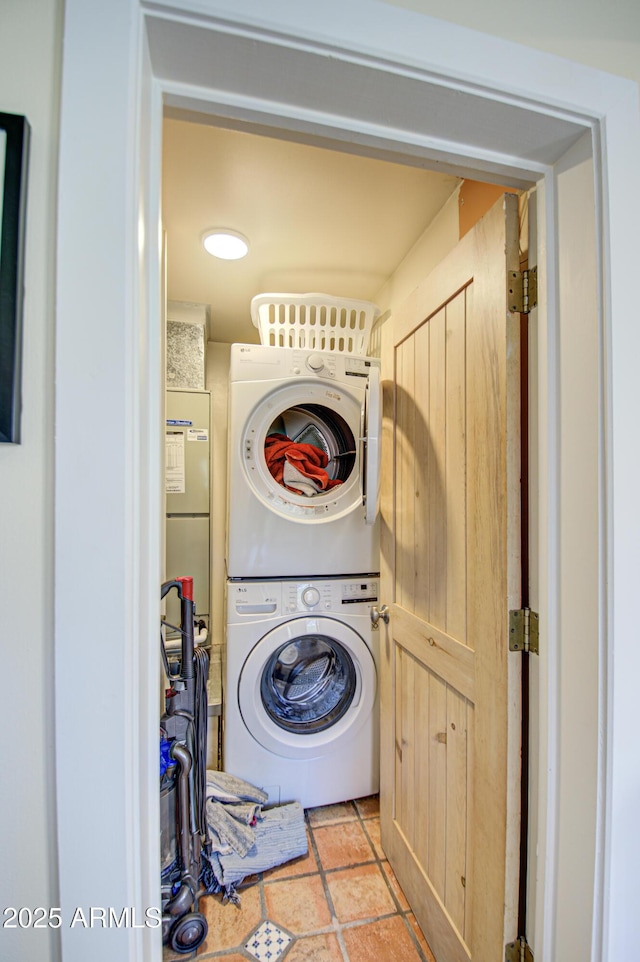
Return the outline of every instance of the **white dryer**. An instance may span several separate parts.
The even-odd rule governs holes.
[[[379,758],[378,631],[371,626],[370,609],[377,601],[378,583],[376,579],[318,579],[298,581],[232,582],[228,584],[223,756],[225,770],[265,789],[272,804],[297,800],[305,807],[319,806],[377,793],[379,786]]]
[[[381,416],[380,361],[359,355],[331,354],[291,348],[236,344],[231,346],[229,413],[229,474],[227,569],[229,578],[306,577],[371,573],[379,571],[378,516]],[[274,436],[288,439],[296,446],[310,444],[324,454],[329,487],[303,493],[276,479],[269,468],[265,446]]]

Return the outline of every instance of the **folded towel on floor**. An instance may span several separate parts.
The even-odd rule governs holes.
[[[260,803],[246,802],[225,802],[225,807],[230,814],[236,819],[243,822],[248,825],[254,824],[256,819],[261,817],[261,811],[262,807]]]
[[[208,798],[206,802],[206,815],[213,849],[222,853],[234,851],[241,856],[245,856],[255,843],[255,834],[252,828],[243,820],[237,818],[228,810],[224,804]]]
[[[254,830],[255,836],[254,845],[243,855],[238,852],[204,854],[215,880],[215,887],[208,886],[209,891],[224,891],[225,897],[235,903],[239,902],[237,887],[245,878],[268,870],[307,853],[308,848],[303,809],[299,802],[294,802],[265,811],[263,817],[257,824]]]
[[[230,803],[251,802],[263,805],[268,801],[268,794],[247,782],[226,772],[221,771],[207,770],[206,775],[206,798],[213,798],[217,801]]]
[[[237,887],[244,878],[267,870],[307,853],[307,841],[303,809],[299,801],[262,811],[262,805],[268,801],[268,795],[254,786],[227,773],[207,771],[207,793],[206,808],[210,843],[202,852],[202,880],[208,892],[224,891],[225,897],[234,902],[239,902]]]

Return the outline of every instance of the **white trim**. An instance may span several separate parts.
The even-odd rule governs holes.
[[[604,961],[624,957],[625,920],[632,918],[637,839],[628,835],[627,774],[634,729],[635,680],[640,676],[638,648],[634,646],[633,561],[640,538],[634,488],[639,472],[637,446],[626,442],[633,431],[638,332],[625,320],[633,314],[633,244],[640,202],[628,189],[640,151],[637,91],[632,83],[513,44],[368,0],[289,3],[285,0],[206,0],[139,5],[137,0],[111,0],[108,14],[100,0],[67,0],[61,135],[58,324],[56,551],[57,603],[56,629],[58,797],[61,904],[117,904],[125,899],[155,899],[158,812],[152,806],[156,781],[148,750],[154,724],[157,653],[154,602],[159,570],[159,539],[153,523],[160,512],[160,496],[151,483],[160,462],[155,399],[160,391],[159,351],[151,320],[157,312],[158,245],[147,240],[159,228],[152,194],[159,191],[160,97],[178,89],[167,81],[152,84],[149,131],[140,129],[142,96],[137,78],[144,77],[139,11],[211,25],[217,17],[235,30],[293,47],[344,55],[390,77],[417,73],[444,88],[474,90],[479,103],[520,104],[542,117],[565,116],[602,131],[603,262],[607,355],[606,420],[610,447],[606,449],[608,562],[602,583],[616,587],[606,614],[609,638],[619,632],[609,651],[604,880],[597,912],[605,911],[601,952]],[[157,934],[147,929],[84,933],[67,929],[62,932],[63,962],[80,962],[89,951],[95,961],[157,958]],[[560,386],[554,382],[554,344],[546,344],[548,396],[547,438],[547,518],[540,545],[549,547],[547,604],[550,638],[557,623],[554,589],[557,552],[553,496],[561,455],[551,416]],[[354,130],[366,149],[377,138],[401,153],[410,139],[405,129],[374,128],[368,120],[339,121],[331,112],[316,116],[302,110],[297,114],[317,137],[333,129],[336,137]],[[542,927],[545,958],[553,958],[555,823],[552,815],[557,772],[550,765],[547,802],[545,916]],[[531,177],[547,165],[477,149],[473,144],[454,144],[456,161],[503,165]],[[146,195],[140,275],[131,272],[138,248],[138,163]],[[550,323],[553,319],[556,254],[549,230],[546,253]],[[241,105],[231,93],[213,100],[263,116],[265,105],[252,96]],[[451,143],[423,135],[413,147],[451,153]],[[553,176],[545,175],[545,218],[550,225],[554,217]],[[553,760],[554,690],[549,672],[549,764]],[[83,530],[97,502],[99,545]],[[95,874],[75,835],[91,845],[96,832]],[[87,619],[105,609],[110,614],[92,630],[86,649]],[[97,221],[106,231],[95,249],[88,248],[88,236]],[[86,437],[90,464],[78,463],[77,437]],[[92,692],[101,676],[113,690]],[[76,714],[69,713],[70,687],[76,693]],[[113,156],[109,180],[103,168],[104,156]],[[87,337],[87,325],[98,324],[98,335]],[[111,671],[105,669],[105,650],[112,652]],[[87,775],[77,780],[78,757]],[[144,846],[138,871],[137,842]],[[91,196],[94,209],[81,209]]]
[[[504,186],[522,189],[529,186],[549,170],[549,164],[533,161],[524,164],[520,157],[465,145],[464,163],[459,145],[454,142],[421,135],[415,132],[402,129],[392,130],[388,127],[287,105],[278,104],[261,98],[209,92],[204,89],[172,82],[166,86],[165,103],[172,108],[189,111],[203,118],[210,117],[212,122],[231,119],[276,130],[295,131],[309,142],[324,143],[332,141],[346,145],[352,144],[355,138],[363,153],[388,159],[419,158],[456,176],[472,178],[482,174]]]
[[[597,630],[602,641],[599,652],[598,677],[599,681],[598,700],[598,765],[597,786],[598,796],[596,820],[594,890],[594,912],[592,920],[592,941],[591,962],[599,962],[603,950],[604,922],[606,895],[604,886],[605,860],[606,814],[607,719],[609,714],[607,684],[608,674],[607,656],[608,642],[612,644],[614,637],[609,624],[610,602],[605,583],[602,579],[599,586],[599,599],[600,623]],[[604,250],[602,242],[597,249],[597,291],[599,311],[602,321],[599,330],[599,346],[601,382],[598,386],[600,407],[599,481],[602,493],[599,522],[600,564],[607,583],[613,585],[607,574],[611,571],[611,545],[612,519],[610,515],[611,461],[605,441],[613,436],[610,422],[610,342],[605,280],[606,274]],[[596,237],[606,239],[605,218],[606,196],[600,128],[594,124],[593,139],[594,183],[596,218]]]
[[[287,0],[271,0],[267,9],[261,0],[140,0],[142,9],[156,18],[222,30],[230,35],[243,35],[297,49],[335,54],[352,62],[374,64],[377,69],[429,78],[452,90],[469,90],[495,102],[528,106],[552,118],[561,115],[582,116],[587,124],[608,113],[615,98],[635,85],[626,80],[552,55],[464,27],[374,0],[351,0],[347,6],[339,0],[323,0],[322,6],[306,1],[294,4]]]
[[[136,384],[135,409],[137,413],[138,461],[134,495],[140,539],[138,558],[140,579],[136,638],[145,638],[158,616],[158,587],[165,573],[161,561],[163,538],[162,532],[165,510],[163,486],[157,482],[164,453],[164,339],[158,335],[159,318],[164,317],[160,280],[163,276],[163,241],[161,227],[161,178],[157,161],[162,151],[162,96],[153,77],[142,15],[139,34],[142,94],[138,106],[139,177],[135,234],[142,226],[147,242],[139,246],[137,267],[139,284],[137,309],[139,317],[138,341],[132,342],[132,353],[138,356],[138,369],[131,372]],[[160,830],[157,760],[151,752],[146,759],[139,753],[135,760],[140,777],[137,787],[140,809],[144,815],[138,822],[137,848],[133,852],[139,875],[134,904],[145,906],[161,905],[159,867],[156,858],[140,858],[140,852],[157,853]],[[140,696],[137,728],[141,745],[153,744],[158,736],[158,682],[150,684],[149,679],[159,680],[161,671],[158,645],[139,645],[135,654],[139,682],[134,689]],[[161,959],[161,930],[138,930],[132,958],[149,961]],[[140,345],[140,332],[146,333],[144,351]]]
[[[539,838],[531,844],[542,847],[541,869],[538,887],[543,908],[536,919],[536,953],[544,959],[555,959],[555,921],[558,849],[556,813],[558,809],[559,656],[558,652],[559,618],[557,590],[553,590],[559,580],[559,488],[560,444],[556,412],[559,406],[559,388],[558,329],[550,321],[558,313],[557,256],[557,236],[554,228],[556,216],[556,194],[554,178],[548,177],[538,188],[538,259],[540,300],[537,314],[547,317],[548,323],[540,323],[538,348],[539,376],[537,392],[539,443],[539,500],[538,512],[539,534],[539,596],[541,637],[546,640],[543,658],[547,668],[540,685],[546,685],[546,697],[541,699],[546,709],[546,743],[540,750],[540,763],[546,762],[545,775],[546,796],[539,799],[543,823]]]
[[[607,583],[612,586],[607,613],[608,635],[613,641],[607,652],[606,809],[604,820],[604,893],[603,960],[629,958],[629,922],[637,908],[631,895],[636,884],[638,857],[638,832],[631,829],[630,819],[636,808],[639,778],[632,761],[637,757],[636,732],[637,679],[640,675],[640,649],[634,624],[634,610],[637,591],[637,546],[639,542],[637,496],[637,480],[640,470],[638,447],[632,442],[637,430],[637,370],[635,362],[640,350],[638,326],[633,323],[634,309],[630,288],[637,269],[633,238],[637,225],[637,198],[630,202],[627,177],[640,154],[638,87],[630,84],[623,97],[611,105],[602,128],[603,184],[605,219],[608,229],[603,232],[605,277],[606,345],[609,351],[606,420],[610,447],[607,453],[608,496],[606,509],[611,541],[607,544]]]

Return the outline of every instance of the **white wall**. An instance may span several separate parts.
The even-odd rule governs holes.
[[[427,228],[404,257],[392,275],[376,294],[373,299],[383,315],[393,307],[399,307],[418,285],[453,248],[459,240],[459,189],[456,189]]]
[[[447,0],[383,0],[383,2],[445,20],[583,63],[604,71],[640,81],[640,4],[635,0],[614,0],[608,3],[597,0],[539,0],[534,4],[510,0],[456,0],[455,4]]]
[[[0,110],[26,116],[32,128],[28,188],[24,326],[22,445],[0,445],[0,633],[2,644],[3,773],[0,782],[0,826],[3,870],[0,874],[0,910],[8,906],[55,907],[57,895],[55,827],[53,677],[53,436],[55,205],[62,0],[4,0],[0,6]],[[0,957],[14,962],[57,959],[57,939],[53,930],[5,929],[0,933]]]

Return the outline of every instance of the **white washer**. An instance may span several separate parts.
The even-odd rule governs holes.
[[[381,418],[380,360],[347,354],[330,354],[287,348],[236,344],[231,346],[229,413],[229,470],[227,572],[230,578],[309,577],[371,573],[379,571],[378,510]],[[265,456],[265,440],[276,433],[301,443],[311,443],[325,451],[330,460],[327,466],[329,477],[342,483],[310,496],[290,491],[271,476]]]
[[[361,578],[293,581],[229,582],[227,596],[228,623],[225,683],[223,759],[225,770],[265,789],[271,804],[299,800],[304,807],[313,807],[374,794],[379,790],[379,697],[378,693],[379,633],[371,624],[370,609],[377,602],[378,580]]]

